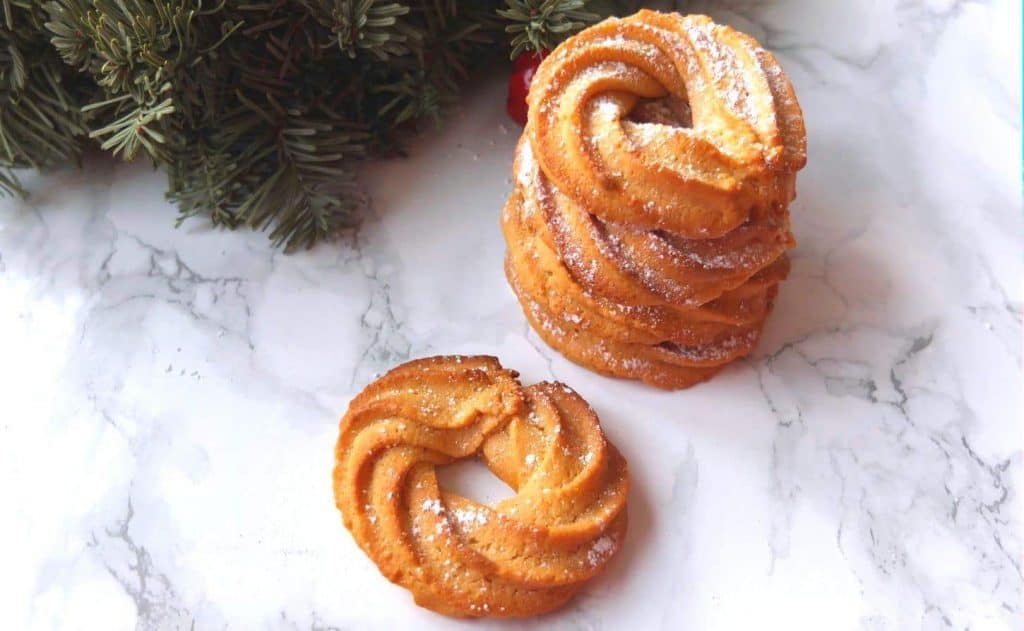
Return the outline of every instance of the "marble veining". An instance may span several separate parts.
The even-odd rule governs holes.
[[[377,374],[410,357],[453,352],[495,354],[530,382],[553,378],[568,382],[590,400],[631,466],[630,530],[624,549],[578,599],[541,622],[554,629],[1012,629],[1022,621],[1021,422],[1022,283],[1020,2],[854,0],[836,2],[693,1],[686,6],[748,31],[776,52],[796,85],[809,127],[809,158],[792,211],[798,247],[759,351],[708,383],[674,394],[590,374],[550,351],[528,327],[503,277],[498,213],[510,186],[511,153],[520,130],[505,119],[502,81],[476,87],[448,125],[417,142],[409,158],[366,166],[367,218],[358,230],[308,252],[284,256],[259,233],[219,231],[196,219],[176,230],[160,172],[91,155],[84,170],[26,176],[30,200],[0,199],[0,381],[5,413],[0,421],[0,609],[10,629],[281,629],[518,628],[522,623],[450,621],[415,607],[405,591],[389,584],[353,544],[333,506],[329,478],[337,420],[350,397]]]

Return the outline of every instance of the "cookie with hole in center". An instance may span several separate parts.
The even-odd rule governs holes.
[[[335,453],[333,484],[336,504],[355,541],[388,579],[410,590],[417,604],[443,614],[458,617],[524,617],[559,608],[604,568],[624,540],[629,476],[625,460],[605,438],[595,413],[579,395],[563,384],[547,382],[523,387],[514,371],[504,369],[494,357],[443,356],[410,361],[390,371],[355,396],[342,420]],[[477,457],[516,494],[490,506],[446,490],[439,485],[436,468],[458,460]]]

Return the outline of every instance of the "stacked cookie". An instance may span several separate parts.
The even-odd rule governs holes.
[[[787,207],[795,195],[796,172],[805,164],[806,142],[802,114],[791,85],[774,58],[751,38],[706,17],[642,12],[628,18],[607,20],[566,41],[541,64],[530,88],[529,122],[517,149],[514,188],[501,217],[508,248],[505,271],[529,321],[546,342],[575,362],[602,373],[641,380],[665,388],[683,388],[710,377],[725,364],[750,352],[757,341],[780,282],[789,272],[786,251],[794,246]]]

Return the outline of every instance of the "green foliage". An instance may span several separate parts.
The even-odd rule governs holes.
[[[610,15],[636,11],[640,3],[621,0],[506,0],[506,8],[498,10],[498,14],[509,22],[505,27],[505,32],[511,35],[511,57],[515,58],[523,52],[552,50],[562,41],[587,26]]]
[[[45,15],[36,0],[0,0],[0,194],[24,193],[12,169],[49,167],[63,162],[79,162],[87,132],[86,116],[79,107],[98,91],[91,81],[65,66],[42,34]]]
[[[587,3],[583,0],[507,0],[508,9],[499,10],[499,14],[512,22],[505,31],[513,35],[511,56],[515,57],[525,50],[551,50],[564,38],[598,19],[598,15],[584,10]]]
[[[423,121],[438,120],[474,67],[505,57],[506,30],[512,37],[513,55],[530,48],[548,48],[598,17],[584,0],[509,0],[505,9],[495,0],[0,0],[4,21],[0,28],[0,190],[18,190],[11,168],[42,167],[79,159],[86,136],[124,160],[144,156],[165,168],[169,181],[168,197],[178,205],[181,220],[196,215],[209,216],[216,225],[244,225],[268,231],[272,240],[290,249],[311,245],[358,220],[353,161],[399,151],[403,137]]]

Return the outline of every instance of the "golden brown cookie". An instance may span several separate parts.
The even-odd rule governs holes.
[[[388,579],[410,590],[418,604],[446,615],[462,617],[515,617],[539,614],[560,607],[603,568],[622,543],[626,529],[626,498],[630,482],[624,458],[605,439],[595,413],[579,395],[560,383],[543,383],[523,388],[514,371],[503,369],[495,358],[451,356],[414,360],[389,371],[354,398],[341,422],[333,480],[336,503],[355,540]],[[440,488],[435,467],[477,456],[517,494],[490,507]]]
[[[805,163],[806,143],[802,116],[792,88],[776,61],[751,38],[706,18],[642,11],[628,18],[607,20],[567,40],[542,63],[531,85],[529,122],[516,151],[514,187],[501,218],[508,249],[506,272],[531,324],[548,343],[574,361],[602,373],[639,379],[666,388],[685,387],[711,376],[723,365],[750,352],[756,343],[780,281],[789,273],[786,251],[794,246],[787,207],[795,195],[795,174]]]

